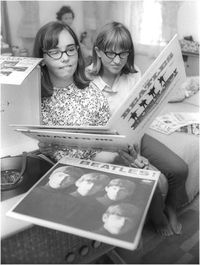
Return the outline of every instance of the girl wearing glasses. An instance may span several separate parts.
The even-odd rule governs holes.
[[[101,31],[98,35],[93,46],[93,59],[92,64],[86,69],[86,73],[90,79],[92,79],[91,85],[100,88],[104,94],[108,99],[110,108],[112,114],[119,103],[131,93],[134,86],[141,76],[141,72],[139,70],[134,64],[134,47],[132,39],[130,33],[126,27],[122,24],[117,22],[113,22],[105,25]]]
[[[168,182],[168,192],[166,197],[165,204],[159,187],[157,189],[152,200],[149,212],[150,217],[156,229],[161,235],[168,236],[175,234],[180,234],[182,227],[177,218],[176,211],[177,205],[187,201],[187,197],[185,189],[185,184],[188,173],[188,165],[179,157],[164,145],[145,133],[141,143],[141,153],[144,157],[139,156],[139,149],[132,147],[126,151],[122,150],[114,157],[114,163],[121,161],[126,165],[132,164],[133,166],[152,169],[154,170],[158,169],[167,177],[161,182]],[[140,79],[141,74],[134,64],[134,47],[130,32],[123,24],[116,22],[112,22],[105,25],[97,36],[96,40],[93,47],[93,63],[86,69],[86,73],[91,80],[91,86],[100,88],[108,100],[111,111],[111,115],[118,108],[123,100],[130,95],[134,89],[135,84]],[[110,157],[110,162],[112,162],[113,155],[102,152],[95,157],[95,160],[99,160],[104,161],[104,157]],[[150,166],[147,165],[148,159],[151,164]]]
[[[68,26],[60,22],[50,22],[42,27],[38,32],[35,39],[34,50],[34,57],[43,58],[41,69],[41,84],[42,94],[41,117],[43,125],[59,125],[63,126],[68,125],[104,125],[107,123],[109,116],[109,108],[106,100],[104,96],[98,88],[88,87],[89,82],[84,73],[85,66],[78,40],[72,29]],[[65,155],[74,156],[81,158],[91,158],[93,151],[89,150],[60,149],[54,146],[45,146],[41,143],[39,144],[41,152],[51,157],[55,162]]]

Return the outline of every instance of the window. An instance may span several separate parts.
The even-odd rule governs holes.
[[[140,37],[140,43],[145,44],[158,44],[162,43],[162,11],[160,2],[158,2],[154,0],[149,0],[147,1],[143,1],[143,11],[141,24]]]

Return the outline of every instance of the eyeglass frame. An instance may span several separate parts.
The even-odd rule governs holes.
[[[120,59],[124,59],[128,58],[128,57],[130,53],[130,50],[128,50],[123,52],[117,53],[115,52],[103,51],[107,58],[111,59],[109,60],[114,60],[116,57],[118,55]],[[108,53],[112,53],[116,55],[112,58],[110,58],[107,54]],[[124,58],[120,56],[122,53],[128,53],[128,55],[125,57]]]
[[[62,51],[58,49],[56,50],[59,51],[61,55],[60,56],[59,58],[55,58],[53,57],[49,54],[49,50],[47,50],[43,49],[43,53],[46,54],[51,58],[55,60],[57,60],[61,59],[64,53],[66,53],[69,57],[73,56],[78,53],[79,46],[75,44],[73,44],[69,46],[75,45],[74,46],[76,49],[76,53],[72,54],[74,55],[69,55],[68,52],[70,48],[71,47],[65,47],[67,48],[63,51]]]

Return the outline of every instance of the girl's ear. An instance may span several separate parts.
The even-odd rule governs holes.
[[[101,58],[101,56],[99,48],[95,46],[95,50],[97,54],[97,56]]]

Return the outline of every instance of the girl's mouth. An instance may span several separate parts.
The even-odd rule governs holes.
[[[71,65],[66,65],[64,66],[58,68],[60,69],[67,69],[71,68]]]

